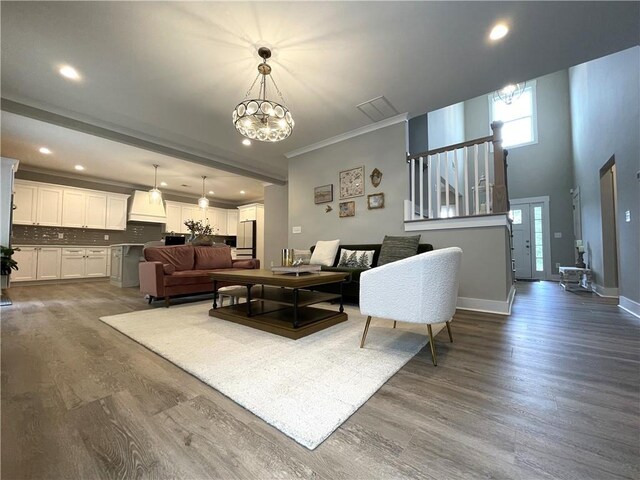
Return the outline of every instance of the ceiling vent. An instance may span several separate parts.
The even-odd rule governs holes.
[[[380,96],[364,102],[355,107],[375,123],[385,119],[392,117],[400,113],[389,101],[385,96]]]

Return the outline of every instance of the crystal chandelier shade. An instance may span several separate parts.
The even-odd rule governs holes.
[[[295,123],[289,110],[284,104],[284,100],[280,91],[270,75],[271,67],[265,62],[271,55],[269,48],[261,47],[258,52],[264,61],[258,67],[258,75],[245,96],[248,97],[260,77],[258,98],[247,98],[236,106],[232,114],[232,120],[238,132],[249,139],[267,142],[277,142],[285,139],[290,136],[293,130]],[[282,103],[267,99],[267,79],[271,79],[271,83],[282,100]]]
[[[154,164],[154,187],[149,190],[149,202],[152,204],[158,204],[162,203],[162,195],[161,191],[157,187],[157,170],[159,165]]]
[[[203,209],[203,210],[209,207],[209,199],[206,197],[205,192],[205,182],[206,176],[202,176],[202,197],[198,199],[198,204],[199,208]]]
[[[507,105],[510,105],[520,97],[524,91],[526,86],[526,82],[522,82],[524,83],[510,84],[501,89],[494,92],[494,99],[498,99],[502,101]]]

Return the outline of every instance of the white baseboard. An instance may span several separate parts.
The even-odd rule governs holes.
[[[619,302],[618,306],[629,313],[639,318],[640,318],[640,303],[634,301],[630,299],[623,296],[619,296]]]
[[[613,298],[618,298],[619,295],[618,288],[608,287],[604,287],[600,285],[593,283],[592,286],[592,291],[598,295],[602,297]]]
[[[512,284],[508,297],[505,301],[483,299],[464,297],[458,297],[457,304],[457,308],[463,310],[467,310],[504,315],[510,315],[516,291],[515,287]]]

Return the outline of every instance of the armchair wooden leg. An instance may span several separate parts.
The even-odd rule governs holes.
[[[368,316],[366,322],[361,342],[360,348],[363,348],[370,323],[371,319],[371,316]]]
[[[432,332],[431,324],[427,324],[428,329],[429,343],[431,351],[432,357],[432,359],[434,366],[437,366],[437,359],[435,347],[434,338]]]
[[[452,343],[453,343],[452,333],[451,330],[450,321],[447,321],[446,324],[447,329],[451,344]]]
[[[394,321],[393,326],[394,330],[396,327],[397,321]]]

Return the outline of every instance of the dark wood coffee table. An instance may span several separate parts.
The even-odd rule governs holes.
[[[338,294],[315,292],[306,289],[315,286],[332,283],[342,283],[349,274],[342,272],[321,272],[296,275],[275,274],[268,270],[236,270],[215,272],[209,274],[213,282],[214,294],[213,308],[209,311],[209,315],[293,339],[298,339],[347,320],[348,316],[344,313],[342,293]],[[221,307],[217,305],[218,282],[237,284],[243,286],[233,290],[224,291],[225,295],[246,298],[246,303]],[[338,311],[310,306],[315,304],[335,300],[340,301]]]

